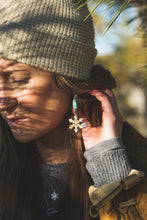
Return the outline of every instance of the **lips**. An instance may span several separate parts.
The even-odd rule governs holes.
[[[12,126],[22,123],[27,119],[23,117],[24,118],[20,117],[14,117],[12,118],[7,118],[7,121],[10,126]]]

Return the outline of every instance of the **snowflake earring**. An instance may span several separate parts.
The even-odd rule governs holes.
[[[74,129],[74,132],[77,133],[79,129],[81,129],[87,126],[87,122],[83,122],[83,118],[79,118],[78,120],[77,107],[77,103],[76,99],[77,97],[75,94],[73,100],[72,104],[74,115],[73,119],[71,118],[70,117],[69,121],[71,124],[69,127],[69,129]]]

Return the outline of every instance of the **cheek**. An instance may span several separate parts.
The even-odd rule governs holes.
[[[69,109],[70,105],[70,98],[68,96],[64,94],[60,94],[60,96],[56,96],[59,98],[55,98],[51,100],[50,99],[46,102],[45,109],[45,113],[46,114],[42,115],[42,119],[44,119],[44,124],[49,124],[50,126],[50,128],[54,128],[59,125],[60,122],[64,119],[66,114]]]
[[[70,97],[69,95],[60,93],[61,94],[57,93],[53,94],[48,97],[46,94],[42,95],[33,95],[23,96],[23,97],[19,99],[19,108],[29,117],[33,119],[34,117],[34,120],[41,119],[44,121],[48,120],[49,119],[54,119],[51,117],[55,116],[54,120],[56,120],[63,117],[69,108],[71,102]]]
[[[71,100],[70,102],[70,98],[71,97],[66,94],[62,93],[59,94],[53,94],[52,96],[48,97],[28,96],[27,98],[23,98],[21,105],[22,109],[23,109],[28,120],[25,121],[23,125],[20,125],[13,128],[12,129],[13,134],[17,141],[22,142],[28,142],[36,139],[46,134],[52,130],[58,127],[65,117],[66,114],[70,106]]]
[[[28,120],[21,125],[20,124],[13,127],[11,127],[12,132],[17,141],[25,143],[26,142],[32,141],[48,133],[54,129],[58,128],[59,124],[60,125],[64,118],[67,111],[62,111],[62,112],[57,110],[57,111],[46,113],[46,115],[44,114],[41,115],[41,114],[37,117],[34,116],[29,118]]]

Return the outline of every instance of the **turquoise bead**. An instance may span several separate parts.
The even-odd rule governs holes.
[[[73,99],[73,109],[76,110],[77,108],[77,103],[75,99]]]

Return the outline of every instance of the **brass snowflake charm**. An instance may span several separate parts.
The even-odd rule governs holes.
[[[73,127],[76,134],[80,128],[81,129],[85,127],[85,124],[81,122],[83,122],[83,118],[79,118],[78,120],[77,114],[75,114],[73,119],[71,118],[70,117],[69,121],[71,124],[69,127],[69,129],[73,129]]]

